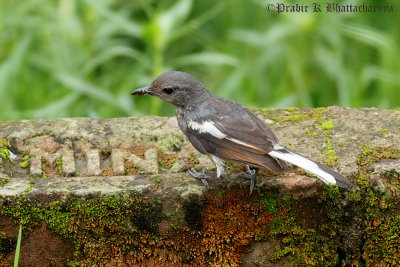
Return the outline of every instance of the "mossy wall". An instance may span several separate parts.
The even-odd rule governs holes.
[[[71,266],[114,264],[130,266],[135,265],[160,266],[203,266],[208,265],[237,266],[242,263],[243,257],[255,264],[281,263],[309,266],[363,265],[374,266],[394,266],[400,264],[400,208],[398,199],[368,186],[360,185],[361,189],[350,192],[343,192],[335,187],[327,187],[313,197],[295,200],[286,197],[276,192],[258,190],[249,198],[247,189],[235,189],[217,192],[210,192],[201,197],[194,196],[182,202],[185,221],[180,225],[170,224],[162,212],[162,201],[156,198],[142,196],[138,194],[119,196],[93,196],[89,198],[73,197],[65,201],[55,201],[47,203],[41,203],[21,197],[12,200],[2,201],[2,222],[7,218],[13,222],[15,232],[19,224],[23,225],[23,241],[30,243],[31,234],[44,222],[49,230],[65,241],[65,247],[72,247],[67,254],[55,261],[45,257],[41,260],[45,266],[67,264]],[[12,261],[16,238],[10,237],[10,233],[3,233],[0,242],[1,262],[6,265]],[[254,257],[245,254],[254,242],[268,243],[273,241],[276,246],[265,255]],[[36,236],[37,242],[43,246],[49,241],[47,235],[40,237]],[[25,251],[23,245],[21,253],[22,263],[26,253],[34,253],[40,248],[31,248],[33,251]],[[396,185],[400,187],[400,176],[396,174]]]
[[[65,142],[65,138],[85,147],[83,139],[92,140],[89,149],[101,146],[102,175],[89,177],[64,177],[64,162],[47,160],[42,169],[54,169],[54,178],[49,170],[47,178],[21,177],[32,164],[32,155],[26,148],[28,144],[18,140],[38,140],[37,132],[28,127],[31,137],[19,131],[0,129],[2,156],[1,172],[11,174],[4,182],[0,208],[0,266],[12,266],[19,224],[23,226],[21,266],[271,266],[395,266],[400,264],[400,208],[399,204],[400,176],[400,112],[389,111],[331,108],[308,110],[268,110],[256,111],[277,133],[284,145],[328,165],[346,175],[354,186],[349,190],[341,190],[336,187],[322,185],[298,168],[277,176],[265,171],[261,172],[255,191],[249,196],[248,183],[233,175],[244,167],[229,163],[229,177],[223,181],[211,181],[211,191],[206,192],[201,183],[190,178],[184,171],[189,166],[211,169],[215,168],[197,155],[170,125],[167,131],[161,129],[167,119],[148,120],[149,130],[132,125],[124,135],[104,129],[116,129],[110,120],[104,123],[108,127],[101,128],[102,121],[90,122],[96,126],[87,127],[87,132],[75,133],[81,137],[73,141],[74,132],[69,134],[59,129],[50,132],[52,122],[39,123],[37,128],[46,133],[39,138],[56,147]],[[148,161],[149,148],[157,152],[158,172],[150,174],[137,165],[122,160],[127,176],[117,176],[107,161],[113,151],[120,146],[133,149],[128,151],[143,161]],[[172,133],[173,146],[161,137],[166,133]],[[12,151],[18,155],[14,167],[8,151]],[[135,131],[135,137],[126,141],[129,131]],[[23,190],[11,191],[20,184],[24,184]],[[118,120],[121,130],[126,122]],[[66,120],[68,124],[74,125],[79,122]],[[32,122],[23,122],[24,128]],[[114,146],[105,147],[107,141]],[[51,157],[52,152],[49,148],[47,152]]]

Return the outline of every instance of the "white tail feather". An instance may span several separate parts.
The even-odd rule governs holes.
[[[276,151],[278,150],[274,150],[268,153],[271,156],[290,163],[295,165],[317,176],[324,182],[328,184],[332,184],[335,185],[336,181],[334,177],[330,174],[320,168],[317,164],[310,160],[302,156],[292,152],[288,150],[284,152]]]

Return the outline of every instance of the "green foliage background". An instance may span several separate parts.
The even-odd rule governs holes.
[[[400,3],[394,0],[370,1],[346,1],[352,4],[394,5],[394,13],[325,13],[279,14],[265,11],[266,4],[276,2],[254,0],[206,1],[180,0],[176,1],[80,0],[26,0],[22,1],[2,0],[0,4],[0,120],[27,118],[83,117],[115,117],[144,114],[163,115],[174,115],[173,107],[152,97],[135,97],[128,95],[133,89],[147,85],[161,72],[169,70],[181,70],[189,72],[204,83],[208,89],[219,95],[230,98],[250,107],[285,107],[289,106],[310,107],[337,105],[357,107],[374,106],[381,108],[394,108],[400,105],[400,55],[399,51],[400,35]],[[312,0],[293,1],[293,3],[312,5]],[[318,1],[324,10],[325,1]]]

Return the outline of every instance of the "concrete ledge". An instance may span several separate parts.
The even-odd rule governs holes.
[[[26,179],[35,178],[32,182],[35,189],[35,183],[53,183],[51,179],[64,177],[119,176],[138,174],[161,175],[159,181],[164,182],[167,174],[179,174],[187,179],[186,170],[190,167],[209,170],[215,168],[210,160],[196,151],[179,130],[175,118],[142,117],[138,118],[123,118],[103,120],[78,118],[74,119],[42,120],[1,122],[0,137],[10,143],[9,149],[16,157],[11,163],[3,158],[0,170],[0,177],[9,176],[11,184],[5,184],[0,192],[8,194],[7,187],[14,186],[13,179]],[[374,109],[353,109],[337,107],[331,107],[325,109],[303,110],[292,109],[288,110],[261,110],[256,112],[266,123],[270,124],[283,144],[299,153],[330,166],[350,178],[358,173],[357,162],[365,147],[385,147],[398,148],[400,140],[400,126],[399,111],[386,111]],[[291,173],[275,177],[268,178],[269,182],[262,182],[257,184],[276,188],[288,192],[305,187],[296,180],[305,180],[308,187],[316,187],[318,183],[313,183],[307,176]],[[77,180],[77,187],[85,188],[86,179],[69,179],[70,183]],[[44,182],[36,178],[45,177],[50,179]],[[231,170],[238,170],[237,166],[233,166]],[[174,185],[168,181],[165,186]],[[386,169],[380,167],[381,172]]]

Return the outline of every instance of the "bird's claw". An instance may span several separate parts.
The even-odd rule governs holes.
[[[251,170],[249,166],[247,165],[245,166],[246,172],[243,172],[239,173],[239,176],[247,179],[250,179],[250,194],[248,195],[251,195],[254,188],[257,176],[257,174],[258,170],[256,169]]]
[[[196,179],[200,180],[204,185],[207,189],[209,189],[209,185],[207,181],[208,176],[207,175],[205,172],[205,170],[200,171],[202,172],[197,172],[194,168],[190,168],[188,171],[189,174]]]

